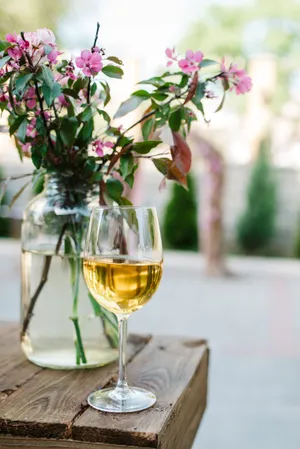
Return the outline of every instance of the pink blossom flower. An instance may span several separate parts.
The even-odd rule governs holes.
[[[26,155],[30,155],[31,145],[30,143],[25,143],[27,144],[22,144],[20,145],[23,153]]]
[[[27,91],[23,97],[24,101],[25,100],[27,108],[30,109],[34,109],[36,106],[36,98],[35,89],[34,87],[30,87]]]
[[[46,45],[55,45],[56,41],[54,33],[49,29],[48,28],[44,28],[42,29],[38,29],[36,33],[37,36],[41,43],[45,44]]]
[[[64,53],[57,50],[53,49],[47,56],[48,60],[51,64],[57,64],[57,59],[59,55],[63,54]]]
[[[84,50],[81,52],[81,56],[76,58],[75,60],[77,67],[82,69],[84,75],[88,77],[95,75],[100,72],[103,66],[102,62],[102,58],[100,54],[96,52],[92,53],[88,50]]]
[[[14,47],[8,49],[7,51],[9,56],[13,59],[17,61],[22,57],[22,53],[23,54],[21,50],[18,46],[14,46]]]
[[[9,100],[8,94],[7,96],[3,91],[1,92],[0,90],[0,103],[4,103]]]
[[[92,52],[95,52],[100,53],[100,48],[98,46],[94,46],[96,47],[93,47]]]
[[[72,61],[72,59],[66,67],[66,71],[65,72],[66,76],[67,76],[72,80],[76,80],[77,78],[77,77],[74,73],[75,68],[73,63]]]
[[[99,139],[93,142],[93,149],[99,157],[103,157],[105,147],[108,148],[113,148],[115,143],[107,141],[108,142],[106,142],[100,139]]]
[[[175,60],[176,62],[177,60],[178,59],[175,51],[175,48],[171,49],[172,48],[167,48],[165,51],[166,56],[170,59],[167,63],[167,66],[171,66]]]
[[[244,69],[240,69],[235,65],[231,64],[227,70],[225,64],[225,59],[223,56],[221,63],[221,73],[220,77],[226,79],[231,86],[230,90],[235,90],[237,95],[246,93],[250,91],[252,87],[252,79],[249,77]]]
[[[27,137],[32,137],[32,138],[36,137],[37,133],[36,126],[36,118],[33,118],[29,124],[27,125],[26,134]]]
[[[60,95],[58,98],[58,100],[61,106],[64,107],[69,107],[70,105],[68,101],[66,99],[64,95]]]
[[[12,34],[6,34],[6,36],[5,37],[7,42],[12,43],[17,43],[17,37],[16,33]]]
[[[168,90],[170,91],[168,92],[174,93],[176,90],[176,86],[175,85],[171,85]]]
[[[188,50],[186,53],[186,58],[179,61],[179,66],[183,72],[188,74],[193,73],[199,70],[199,66],[203,59],[203,53],[199,51],[193,52],[192,50]]]

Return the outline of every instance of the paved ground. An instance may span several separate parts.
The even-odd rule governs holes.
[[[300,262],[283,260],[233,258],[229,260],[229,265],[235,276],[225,279],[206,279],[201,273],[202,260],[199,255],[183,253],[167,253],[163,281],[157,294],[146,307],[131,318],[130,329],[139,332],[178,333],[195,337],[205,337],[209,339],[212,352],[211,357],[209,406],[196,440],[193,449],[300,449],[300,303]],[[0,319],[18,320],[19,273],[18,242],[0,241]]]

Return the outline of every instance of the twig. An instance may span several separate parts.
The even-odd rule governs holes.
[[[41,280],[32,298],[31,299],[27,313],[25,318],[23,322],[21,333],[21,341],[24,338],[31,319],[33,315],[33,311],[37,300],[48,278],[48,275],[52,259],[52,256],[46,255],[44,259],[44,265],[42,273]]]
[[[29,173],[25,174],[16,176],[13,176],[9,177],[9,181],[11,181],[21,179],[27,177],[32,176],[35,174],[33,173]],[[0,178],[0,182],[6,182],[7,180],[7,178]]]
[[[21,341],[25,336],[26,332],[31,320],[36,302],[43,288],[47,281],[52,259],[52,256],[46,255],[44,261],[44,265],[40,282],[35,292],[30,301],[29,307],[25,318],[23,322],[21,333]],[[58,254],[60,247],[62,242],[63,236],[67,228],[67,223],[65,223],[62,228],[55,250],[55,254]]]
[[[148,156],[146,155],[142,155],[136,154],[133,156],[137,159],[143,158],[146,159],[151,159],[157,157],[165,156],[169,156],[170,154],[169,152],[165,152],[163,153],[159,153]]]
[[[96,34],[95,37],[93,45],[91,49],[92,51],[95,46],[96,46],[98,38],[100,26],[99,22],[97,22]],[[90,104],[90,99],[91,81],[91,76],[89,79],[87,91],[87,103]]]

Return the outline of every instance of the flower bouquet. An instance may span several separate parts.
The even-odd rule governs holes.
[[[7,114],[10,134],[14,139],[21,160],[30,158],[35,168],[29,175],[30,179],[19,193],[30,183],[37,185],[46,175],[47,181],[44,191],[30,202],[25,211],[22,232],[22,311],[21,340],[23,349],[28,358],[39,365],[60,368],[98,366],[115,358],[116,336],[116,321],[114,316],[101,308],[86,290],[82,278],[82,250],[89,210],[93,204],[131,204],[124,192],[126,187],[133,188],[135,174],[141,158],[148,158],[162,175],[162,187],[167,180],[173,180],[186,187],[186,176],[191,167],[191,152],[185,140],[193,121],[197,120],[199,112],[205,119],[203,99],[214,97],[213,86],[218,85],[222,92],[218,109],[222,108],[226,92],[234,90],[239,95],[251,89],[251,80],[244,71],[233,65],[226,67],[224,59],[220,63],[204,57],[202,52],[188,50],[183,58],[179,57],[173,48],[166,51],[168,69],[163,74],[140,82],[138,87],[116,112],[113,118],[119,118],[140,107],[140,118],[126,129],[115,124],[105,109],[111,98],[107,78],[123,78],[122,60],[115,56],[107,56],[106,52],[98,43],[99,24],[98,23],[92,48],[83,50],[76,58],[66,58],[58,48],[52,31],[45,29],[17,34],[9,34],[0,43],[0,109]],[[165,128],[169,128],[173,143],[166,146],[161,137]],[[130,132],[139,124],[143,135],[141,141],[136,141]],[[97,353],[99,342],[94,342],[102,334],[102,354]],[[103,331],[98,330],[100,321]]]

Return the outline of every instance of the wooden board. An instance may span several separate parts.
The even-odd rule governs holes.
[[[146,337],[134,336],[130,338],[128,373],[129,383],[154,391],[158,399],[154,407],[142,412],[130,414],[119,414],[101,413],[87,406],[86,399],[89,393],[114,381],[117,376],[117,363],[102,368],[90,370],[60,371],[41,369],[20,358],[14,333],[17,329],[11,328],[4,330],[0,327],[0,367],[3,359],[7,360],[8,355],[7,348],[11,348],[11,357],[7,362],[8,368],[0,371],[5,381],[0,378],[0,448],[13,448],[28,447],[35,449],[40,447],[106,449],[140,448],[179,449],[190,449],[196,432],[206,406],[208,365],[208,350],[205,340],[193,341],[176,337]],[[19,371],[18,375],[12,373],[15,370]],[[10,383],[9,369],[12,374]]]

